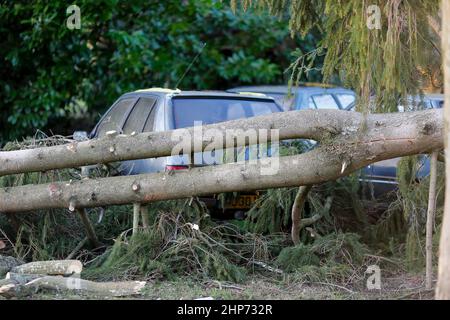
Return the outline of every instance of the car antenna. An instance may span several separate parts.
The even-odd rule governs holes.
[[[193,65],[200,55],[202,54],[203,50],[206,46],[206,42],[205,42],[200,49],[200,50],[191,62],[187,68],[184,73],[178,81],[175,87],[176,88],[178,88],[179,85],[183,79],[190,70]]]

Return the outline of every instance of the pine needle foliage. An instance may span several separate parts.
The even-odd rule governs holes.
[[[154,219],[149,229],[143,230],[134,235],[124,232],[115,240],[115,244],[109,249],[86,271],[85,276],[104,279],[120,279],[147,278],[159,279],[166,278],[171,279],[177,276],[189,276],[199,279],[207,280],[212,279],[222,281],[242,282],[251,268],[257,263],[267,265],[273,258],[273,254],[279,252],[281,245],[282,235],[267,237],[242,232],[236,227],[229,223],[217,224],[212,222],[207,218],[199,225],[190,222],[185,213],[161,212]]]
[[[305,267],[325,267],[329,268],[333,266],[346,265],[349,271],[355,265],[359,266],[363,261],[365,256],[369,251],[368,247],[360,241],[360,236],[353,233],[344,233],[339,231],[317,239],[313,242],[309,244],[300,244],[296,246],[283,249],[280,253],[276,261],[277,266],[288,272],[294,272]]]
[[[418,179],[420,170],[428,164],[427,156],[412,156],[402,158],[399,163],[397,173],[399,184],[399,188],[397,193],[397,197],[390,205],[388,209],[373,228],[377,241],[381,244],[385,244],[384,249],[387,249],[389,254],[402,254],[405,258],[405,266],[411,270],[421,270],[425,265],[425,231],[428,202],[429,182],[429,176]],[[435,225],[438,226],[441,222],[444,203],[445,170],[443,163],[438,163],[437,198],[436,208]],[[434,238],[438,239],[438,233],[435,233]],[[439,246],[434,246],[435,250]],[[436,230],[441,229],[437,226]]]
[[[419,94],[427,84],[430,76],[440,72],[440,62],[439,40],[429,24],[429,18],[438,17],[439,1],[435,0],[376,0],[372,1],[350,0],[343,1],[329,0],[320,1],[308,0],[231,0],[231,7],[235,10],[240,7],[244,10],[252,7],[262,10],[268,10],[271,14],[281,17],[288,17],[291,33],[305,36],[311,31],[319,31],[322,39],[315,50],[324,51],[323,82],[329,82],[337,75],[344,85],[354,89],[360,98],[356,108],[361,111],[379,111],[383,112],[395,110],[400,101],[405,100],[407,96]],[[379,10],[380,18],[379,29],[369,25],[374,16],[373,5]],[[369,101],[370,96],[375,96],[374,101]],[[434,71],[427,72],[430,68]]]

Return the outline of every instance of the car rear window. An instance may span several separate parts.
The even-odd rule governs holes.
[[[321,95],[313,95],[312,98],[317,109],[339,109],[339,107],[337,103],[331,94],[325,94]]]
[[[175,128],[193,127],[195,121],[200,121],[204,124],[210,124],[249,117],[267,114],[280,111],[277,105],[272,100],[234,99],[210,98],[179,98],[172,99],[174,119]]]
[[[125,115],[127,114],[134,104],[137,98],[126,98],[118,101],[112,108],[104,118],[101,122],[98,127],[96,136],[100,137],[104,136],[106,132],[114,130],[118,132],[122,132],[122,126]]]
[[[125,123],[123,129],[123,134],[131,134],[132,132],[141,133],[148,118],[150,113],[152,110],[156,101],[156,98],[146,97],[141,97],[134,107],[131,113]]]
[[[351,105],[355,100],[355,96],[351,94],[338,93],[336,96],[338,99],[342,107],[343,108],[345,109]]]

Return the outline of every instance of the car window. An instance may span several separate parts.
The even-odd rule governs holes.
[[[247,115],[246,114],[244,108],[243,109],[241,105],[237,99],[235,103],[230,103],[226,109],[226,119],[229,120],[233,120],[243,118]]]
[[[340,93],[336,94],[336,96],[338,99],[342,107],[343,108],[345,109],[346,108],[355,101],[355,96],[351,94],[347,94]]]
[[[145,97],[141,97],[135,105],[133,109],[125,123],[123,127],[123,134],[130,134],[133,132],[140,133],[142,132],[147,119],[152,108],[153,108],[157,98]]]
[[[122,125],[125,115],[128,114],[133,105],[136,100],[135,98],[126,98],[118,101],[108,113],[101,122],[98,127],[97,132],[97,137],[101,137],[105,135],[106,132],[114,130],[121,133],[122,131]]]
[[[294,102],[295,98],[293,94],[289,95],[281,94],[277,94],[270,93],[266,94],[274,98],[277,103],[284,109],[282,110],[291,110],[294,104]]]
[[[339,107],[335,100],[331,94],[324,94],[322,95],[313,95],[312,98],[313,99],[317,109],[339,109]]]
[[[209,124],[260,115],[279,111],[279,108],[274,101],[268,100],[239,99],[197,98],[172,98],[175,128],[193,127],[195,121],[200,121],[204,124]]]
[[[250,103],[250,107],[253,116],[257,116],[269,114],[273,112],[271,106],[267,104],[255,103]]]
[[[444,104],[444,100],[433,100],[433,104],[435,107],[436,108],[443,108]]]
[[[160,104],[156,106],[154,113],[154,131],[162,131],[166,130],[165,119],[165,108],[164,104]]]
[[[144,128],[143,132],[150,132],[154,130],[155,124],[155,118],[157,111],[157,102],[156,99],[152,107],[151,108],[149,116],[147,118]]]

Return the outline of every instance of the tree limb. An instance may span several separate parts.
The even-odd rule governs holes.
[[[87,179],[68,183],[64,182],[36,185],[28,185],[17,187],[0,189],[0,212],[21,212],[39,209],[62,208],[74,207],[79,208],[136,203],[148,203],[161,200],[166,200],[236,191],[248,191],[272,188],[315,184],[337,179],[374,162],[397,157],[430,152],[435,149],[443,148],[443,124],[441,110],[429,110],[417,112],[369,115],[363,125],[362,118],[351,127],[345,127],[340,135],[310,151],[299,155],[267,158],[257,160],[219,165],[193,168],[188,170],[96,179]],[[271,174],[267,174],[268,167],[274,170]],[[346,112],[349,118],[355,117],[350,112]]]
[[[301,214],[303,210],[305,202],[306,202],[307,196],[312,187],[311,184],[307,186],[303,186],[299,187],[292,208],[291,219],[292,217],[291,237],[294,244],[296,245],[300,242],[299,239],[299,234],[302,227],[306,226],[304,221],[301,218]],[[300,223],[303,222],[303,225]]]

